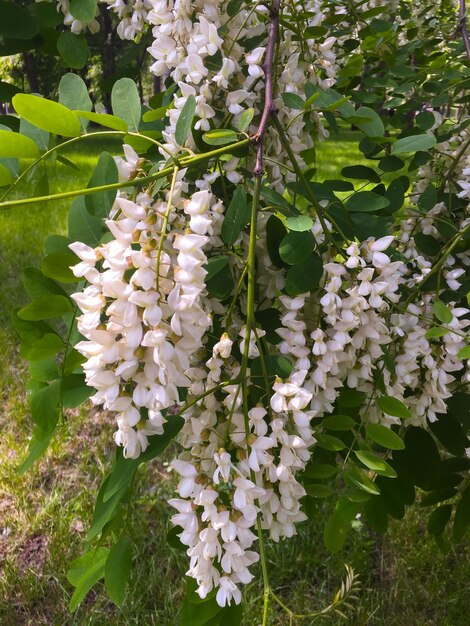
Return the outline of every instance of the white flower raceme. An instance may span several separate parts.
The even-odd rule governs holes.
[[[194,219],[187,207],[198,206],[198,216],[201,220],[212,201],[210,192],[197,192],[192,200],[182,198],[183,183],[178,182],[173,194],[173,204],[169,205],[169,199],[154,201],[144,194],[138,195],[136,203],[119,194],[115,204],[113,219],[107,220],[107,225],[114,238],[94,249],[79,243],[72,244],[71,248],[82,261],[72,269],[77,276],[84,276],[91,284],[82,292],[73,296],[83,314],[78,319],[78,329],[86,339],[75,346],[87,359],[84,368],[88,384],[96,388],[94,402],[117,414],[116,444],[124,446],[125,456],[136,457],[148,446],[148,435],[161,434],[165,419],[161,412],[181,402],[178,388],[188,387],[191,383],[186,374],[202,344],[204,334],[211,324],[208,312],[202,308],[202,297],[205,291],[203,266],[207,260],[203,249],[209,238],[198,233],[207,229],[200,220],[195,224],[196,232],[190,231]],[[174,231],[169,235],[161,230],[170,215]],[[201,206],[201,193],[205,195]]]
[[[330,221],[315,214],[310,234],[323,269],[317,284],[304,294],[291,289],[287,264],[280,257],[275,264],[268,231],[277,210],[267,205],[257,214],[255,319],[247,322],[246,260],[250,243],[246,228],[228,245],[223,222],[234,184],[251,193],[242,173],[246,163],[230,153],[209,161],[205,173],[179,170],[170,179],[157,179],[144,191],[119,192],[106,223],[107,233],[95,248],[76,241],[69,246],[80,260],[71,270],[88,284],[73,297],[81,311],[77,327],[83,338],[75,347],[85,358],[84,368],[87,384],[97,390],[92,401],[115,414],[117,430],[113,436],[127,457],[137,458],[177,413],[185,419],[178,438],[183,450],[171,465],[178,477],[173,519],[190,560],[187,574],[195,579],[201,599],[215,589],[219,606],[241,602],[241,588],[252,579],[251,566],[259,560],[256,544],[259,525],[274,542],[296,534],[296,525],[307,518],[300,505],[305,492],[299,475],[308,464],[323,417],[335,411],[335,403],[347,388],[362,392],[369,401],[360,408],[358,419],[392,425],[399,419],[381,412],[378,397],[386,394],[405,402],[411,413],[410,423],[424,426],[446,411],[446,402],[457,385],[470,381],[467,365],[458,356],[465,343],[470,313],[458,304],[470,257],[464,245],[445,257],[437,293],[425,291],[410,303],[404,295],[424,284],[433,270],[434,262],[415,233],[419,232],[444,247],[443,222],[462,231],[470,224],[468,208],[470,161],[466,152],[455,169],[457,202],[451,212],[441,200],[425,215],[412,209],[437,170],[443,174],[467,141],[467,130],[440,145],[440,153],[420,169],[411,199],[411,214],[400,221],[396,236],[340,241]],[[244,4],[233,14],[223,2],[174,2],[170,0],[102,0],[119,19],[118,36],[127,39],[139,38],[148,24],[154,38],[149,48],[154,75],[174,82],[173,99],[167,110],[159,161],[146,162],[128,145],[116,160],[120,182],[133,181],[145,172],[161,170],[199,148],[199,134],[221,126],[227,110],[235,127],[248,118],[247,135],[255,131],[262,112],[265,79],[263,65],[267,53],[266,6]],[[342,54],[335,35],[300,41],[283,20],[276,54],[275,103],[279,120],[301,168],[315,137],[327,136],[319,114],[307,108],[298,115],[287,106],[287,93],[304,102],[317,90],[333,86]],[[276,131],[269,126],[264,137],[265,165],[270,186],[283,192],[296,179]],[[445,288],[457,293],[445,299],[451,320],[440,337],[432,335],[434,304]],[[189,98],[195,98],[195,131],[182,140],[176,125]],[[310,28],[323,24],[322,2],[309,0],[302,5]],[[96,27],[71,22],[75,33]],[[60,0],[62,10],[68,17],[69,0]],[[347,15],[340,2],[337,15]],[[246,50],[240,43],[253,40]]]

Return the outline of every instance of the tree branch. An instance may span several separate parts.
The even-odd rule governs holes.
[[[274,0],[270,12],[270,21],[268,33],[268,43],[266,48],[265,59],[262,67],[265,75],[265,97],[262,115],[258,129],[253,138],[257,146],[257,152],[255,166],[253,172],[255,176],[261,177],[263,173],[263,139],[270,116],[276,111],[273,98],[273,66],[275,49],[279,24],[280,0]]]
[[[470,61],[470,38],[467,30],[466,19],[467,15],[466,14],[466,0],[460,0],[459,7],[459,29],[461,33],[464,44],[466,51],[468,60]]]

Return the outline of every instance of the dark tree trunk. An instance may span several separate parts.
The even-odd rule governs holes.
[[[22,55],[25,69],[25,73],[27,77],[29,85],[30,91],[34,93],[38,93],[40,92],[37,73],[35,60],[33,56],[30,52],[24,52]]]
[[[101,4],[100,9],[103,27],[103,31],[105,36],[103,56],[103,82],[105,82],[114,75],[116,70],[115,63],[114,37],[115,33],[110,15],[107,7]],[[103,96],[104,104],[107,110],[111,112],[111,90],[108,88],[103,91]]]

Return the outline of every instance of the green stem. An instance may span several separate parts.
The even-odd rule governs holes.
[[[115,183],[89,188],[32,198],[28,198],[4,202],[0,202],[0,209],[43,202],[48,202],[61,199],[72,198],[77,196],[88,195],[101,191],[116,190],[123,188],[143,185],[168,176],[173,172],[173,166],[168,166],[154,174],[129,181]],[[182,168],[189,168],[196,164],[219,156],[248,145],[252,141],[247,138],[233,144],[226,146],[204,153],[189,157],[182,157],[179,161]]]
[[[470,145],[470,137],[462,146],[460,150],[457,154],[453,160],[452,164],[447,173],[447,174],[441,184],[439,191],[444,192],[446,183],[450,180],[460,160],[465,153],[467,149]]]
[[[247,293],[247,310],[245,338],[245,342],[240,373],[243,397],[243,410],[247,451],[249,456],[251,447],[248,440],[250,433],[248,410],[248,387],[247,374],[250,340],[255,324],[254,310],[256,283],[256,270],[255,266],[256,258],[257,220],[261,187],[261,175],[255,176],[251,213],[249,246],[247,262],[247,274],[248,278]],[[263,533],[261,525],[261,519],[258,513],[257,525],[259,546],[264,588],[264,605],[262,626],[267,626],[270,589],[269,584]],[[256,483],[254,472],[250,470],[252,483]]]
[[[470,224],[469,224],[454,236],[453,240],[450,240],[448,247],[444,251],[442,255],[437,262],[419,285],[416,286],[410,294],[406,302],[406,307],[412,301],[417,291],[419,291],[422,287],[436,272],[440,271],[446,260],[449,255],[450,255],[460,242],[463,237],[470,231]]]
[[[341,250],[331,236],[331,234],[326,224],[323,214],[323,209],[311,188],[309,183],[305,178],[297,160],[292,150],[283,128],[275,113],[272,118],[282,144],[289,157],[291,163],[297,176],[302,183],[309,199],[314,207],[318,217],[326,239],[336,247],[339,253],[343,255]],[[335,226],[345,241],[346,237],[336,225]]]
[[[165,212],[161,229],[157,253],[156,272],[156,289],[159,294],[160,265],[163,247],[166,236],[166,232],[170,213],[173,205],[173,198],[177,177],[178,171],[179,171],[177,167],[175,167],[173,173],[170,191],[169,192],[167,207]]]
[[[2,201],[32,169],[42,161],[55,152],[62,148],[77,142],[83,139],[86,139],[90,137],[105,136],[119,134],[123,131],[99,131],[95,133],[90,133],[64,141],[50,149],[44,153],[23,171],[7,190],[5,192],[1,198]]]

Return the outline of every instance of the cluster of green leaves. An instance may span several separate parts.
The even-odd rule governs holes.
[[[446,534],[454,540],[460,542],[470,525],[470,489],[468,485],[470,462],[464,451],[469,444],[467,433],[469,426],[468,409],[462,409],[459,393],[449,401],[449,412],[430,425],[430,432],[419,427],[407,426],[406,421],[412,416],[406,406],[394,398],[381,396],[378,401],[379,407],[386,413],[402,419],[402,425],[388,428],[380,424],[363,425],[357,415],[365,400],[365,395],[353,389],[344,389],[337,400],[335,413],[322,419],[315,449],[302,478],[307,494],[304,504],[307,514],[313,517],[324,498],[337,497],[335,509],[325,527],[324,534],[325,546],[334,553],[342,548],[352,522],[359,513],[374,530],[384,533],[387,529],[389,516],[402,520],[406,507],[414,504],[419,492],[418,503],[424,507],[434,507],[429,516],[428,531],[439,540],[440,547],[444,548],[448,545],[443,535],[450,520],[453,529]]]
[[[84,67],[89,55],[89,48],[85,34],[76,35],[66,29],[59,33],[58,27],[63,24],[63,14],[57,10],[56,3],[41,2],[41,3],[24,4],[7,0],[2,0],[0,7],[2,18],[0,26],[0,56],[7,56],[38,49],[43,53],[60,56],[67,67],[76,68]],[[84,21],[91,21],[96,17],[98,10],[96,0],[73,0],[70,4],[71,14],[77,19]]]

